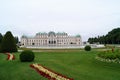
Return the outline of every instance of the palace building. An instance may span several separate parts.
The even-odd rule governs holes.
[[[25,47],[43,47],[41,46],[46,47],[44,46],[49,47],[53,47],[51,46],[59,47],[74,46],[81,46],[82,44],[82,40],[80,35],[72,36],[71,36],[64,32],[61,33],[61,32],[56,33],[52,31],[48,32],[50,33],[44,33],[46,32],[42,33],[40,33],[42,32],[38,33],[33,37],[22,36],[21,39],[21,45]]]

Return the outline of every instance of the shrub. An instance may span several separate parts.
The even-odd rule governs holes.
[[[120,58],[120,54],[117,54],[116,56],[119,60]]]
[[[34,56],[35,57],[33,52],[29,50],[24,50],[26,51],[22,51],[20,55],[20,61],[23,62],[32,62],[34,60]]]
[[[115,51],[111,50],[112,51],[106,51],[98,53],[97,58],[98,59],[102,61],[111,62],[120,63],[120,53],[118,49],[113,50]]]
[[[85,51],[91,51],[91,46],[87,45],[86,47],[85,45],[85,49],[84,47]]]
[[[98,57],[102,57],[101,58],[113,60],[118,58],[119,60],[120,58],[120,53],[116,52],[117,53],[113,52],[115,53],[111,52],[102,52],[98,54]]]

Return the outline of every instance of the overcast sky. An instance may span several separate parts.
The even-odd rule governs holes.
[[[35,35],[38,32],[47,32],[51,31],[60,32],[66,32],[70,35],[75,35],[80,34],[83,40],[84,41],[85,41],[90,37],[94,37],[100,35],[106,35],[109,30],[110,32],[113,28],[117,28],[120,27],[120,0],[0,0],[0,33],[4,34],[7,32],[5,31],[10,31],[16,36],[28,35],[31,36]]]

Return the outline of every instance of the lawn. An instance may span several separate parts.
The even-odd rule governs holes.
[[[102,62],[95,59],[96,54],[100,52],[95,50],[88,52],[80,50],[60,50],[62,51],[57,51],[39,52],[35,52],[35,57],[36,55],[34,62],[23,62],[23,63],[19,61],[19,54],[21,53],[14,53],[14,54],[16,58],[14,61],[7,61],[6,58],[7,56],[3,54],[0,54],[0,80],[47,80],[47,79],[43,77],[39,74],[33,69],[30,67],[28,66],[33,63],[38,63],[54,71],[62,74],[66,76],[74,79],[75,80],[120,80],[120,64],[114,63],[112,63]]]

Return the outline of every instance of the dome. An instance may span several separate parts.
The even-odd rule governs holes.
[[[59,35],[67,35],[67,33],[63,32],[59,32],[55,34]]]
[[[22,38],[27,38],[27,36],[26,35],[22,35],[21,39]]]
[[[55,36],[56,35],[55,32],[51,31],[48,33],[48,36]]]
[[[79,35],[79,34],[75,36],[77,37],[82,37]]]
[[[47,35],[47,33],[45,32],[38,32],[40,33],[36,33],[36,35]]]

